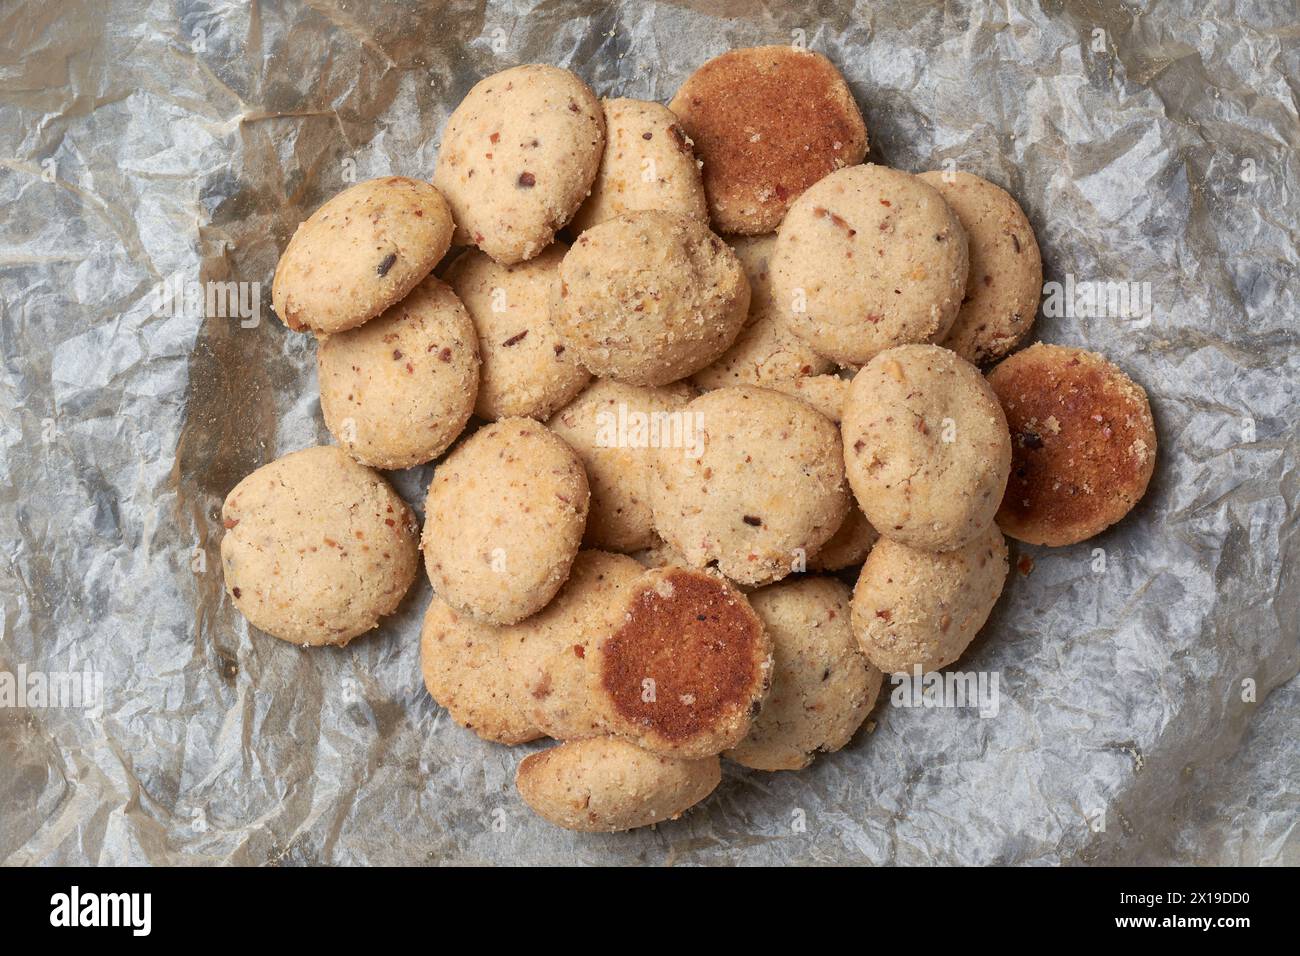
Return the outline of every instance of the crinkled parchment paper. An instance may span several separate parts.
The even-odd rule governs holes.
[[[531,863],[1298,862],[1296,683],[1265,699],[1297,673],[1297,210],[1299,32],[1291,3],[1067,3],[819,5],[700,2],[421,4],[180,2],[11,3],[0,12],[0,550],[0,672],[94,670],[103,680],[102,708],[0,707],[0,861],[7,863]],[[727,48],[794,41],[826,53],[845,71],[869,122],[873,160],[916,172],[950,163],[1001,183],[1020,199],[1039,233],[1048,280],[1151,282],[1151,318],[1039,318],[1037,338],[1104,351],[1150,391],[1162,448],[1150,494],[1125,522],[1089,543],[1053,550],[1026,547],[990,623],[958,668],[999,675],[1000,710],[876,708],[872,730],[803,773],[767,775],[729,767],[718,793],[680,821],[621,836],[570,835],[535,818],[514,795],[513,771],[525,751],[486,744],[452,723],[421,687],[417,624],[431,592],[423,578],[395,618],[347,648],[306,651],[251,631],[224,596],[218,557],[220,501],[240,477],[279,454],[328,439],[319,414],[312,338],[288,332],[269,311],[272,268],[295,224],[350,181],[392,173],[429,178],[446,115],[480,76],[525,61],[572,66],[602,94],[667,100],[692,68]],[[175,282],[259,282],[260,322],[158,309],[155,286]],[[420,505],[429,470],[398,474],[398,490]]]

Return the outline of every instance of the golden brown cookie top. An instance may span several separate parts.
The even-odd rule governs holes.
[[[713,574],[676,567],[648,571],[641,585],[633,591],[622,626],[602,644],[599,675],[601,688],[609,699],[616,727],[652,750],[696,757],[718,752],[741,741],[767,689],[771,664],[771,644],[762,624],[742,594]]]
[[[836,169],[861,162],[867,151],[867,134],[862,116],[842,75],[823,55],[790,46],[765,46],[730,51],[705,63],[688,78],[670,104],[704,162],[704,185],[713,221],[718,231],[753,235],[772,231],[778,226],[791,202],[808,187]]]
[[[1085,540],[1121,519],[1144,494],[1154,469],[1157,441],[1148,396],[1125,373],[1099,355],[1080,349],[1039,343],[1003,361],[989,375],[989,381],[1005,410],[1012,437],[1013,458],[1010,479],[996,520],[1007,534],[1025,542],[1057,546]]]

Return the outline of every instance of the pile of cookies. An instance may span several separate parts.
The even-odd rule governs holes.
[[[626,99],[601,100],[572,72],[539,64],[508,69],[477,84],[447,122],[431,184],[395,176],[357,184],[327,202],[294,233],[276,269],[272,306],[288,326],[317,336],[322,417],[338,444],[301,450],[264,466],[237,484],[224,503],[223,573],[234,604],[256,628],[301,645],[343,645],[395,610],[423,563],[434,589],[420,644],[424,683],[457,723],[507,746],[549,736],[560,744],[522,760],[516,783],[524,801],[549,821],[576,830],[622,830],[677,817],[719,785],[721,756],[756,770],[798,769],[849,742],[875,704],[885,672],[931,671],[956,661],[986,621],[1008,574],[1007,535],[1058,546],[1083,540],[1120,519],[1144,493],[1154,465],[1155,436],[1146,394],[1108,361],[1078,349],[1037,344],[1006,358],[1031,328],[1043,282],[1039,250],[1029,221],[1007,192],[969,173],[907,173],[867,163],[868,131],[845,81],[826,57],[792,47],[734,50],[700,67],[667,106]],[[423,524],[377,471],[434,461]]]

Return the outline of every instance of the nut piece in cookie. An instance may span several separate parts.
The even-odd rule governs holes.
[[[719,232],[753,235],[774,231],[795,199],[809,187],[837,169],[860,163],[867,152],[867,133],[862,116],[843,77],[830,61],[820,54],[789,46],[765,46],[730,51],[703,64],[689,77],[670,103],[704,162],[704,185],[713,222]]]
[[[650,499],[657,533],[695,568],[714,567],[739,584],[758,585],[781,579],[803,565],[836,532],[847,513],[850,499],[845,481],[839,429],[807,403],[768,389],[745,386],[719,389],[698,397],[684,408],[685,420],[700,431],[694,448],[667,445],[658,449],[650,485]]]
[[[931,171],[918,176],[938,190],[960,220],[968,238],[969,264],[965,293],[958,315],[941,343],[975,365],[982,365],[1006,355],[1026,336],[1036,316],[1043,283],[1041,256],[1032,227],[1015,198],[997,186],[969,173]]]
[[[427,572],[437,594],[458,610],[486,623],[511,624],[533,614],[547,604],[567,579],[582,538],[589,504],[588,482],[579,459],[564,441],[539,422],[524,418],[509,418],[484,426],[436,466],[426,502],[426,522],[422,541]]]
[[[990,525],[978,538],[958,550],[941,553],[921,551],[883,537],[878,541],[864,564],[853,594],[852,625],[861,649],[876,667],[886,673],[911,673],[916,666],[925,671],[938,670],[958,659],[985,623],[1003,587],[1008,569],[1007,546],[996,525]]]
[[[708,222],[708,215],[699,163],[694,154],[691,141],[682,130],[675,115],[661,104],[631,99],[621,98],[602,101],[606,125],[606,144],[599,172],[588,197],[574,218],[572,228],[580,232],[609,219],[634,211],[656,209]]]
[[[774,643],[774,666],[770,692],[744,741],[723,755],[743,765],[760,770],[797,770],[810,765],[816,752],[834,752],[848,743],[874,705],[884,677],[860,651],[850,623],[850,589],[835,578],[812,576],[785,581],[757,590],[748,597]]]
[[[676,567],[646,571],[632,592],[621,626],[598,645],[593,659],[595,690],[607,715],[607,730],[656,753],[685,758],[701,758],[736,745],[745,737],[769,687],[772,643],[745,597],[716,575]]]
[[[442,135],[434,181],[446,197],[456,223],[456,244],[476,246],[499,263],[510,264],[533,258],[550,244],[556,231],[568,223],[587,196],[599,168],[605,140],[605,123],[600,103],[586,83],[570,71],[546,65],[523,65],[489,76],[474,86],[450,117]]]
[[[317,446],[283,456],[248,475],[227,496],[222,511],[225,532],[220,547],[226,589],[238,610],[256,627],[276,637],[304,645],[341,645],[377,626],[380,618],[393,612],[409,588],[419,565],[415,515],[384,479],[334,446]]]
[[[941,552],[958,548],[977,538],[991,524],[1006,486],[1012,454],[1006,419],[994,393],[978,370],[949,350],[935,345],[906,345],[881,353],[856,374],[845,404],[842,425],[847,476],[862,512],[881,535],[921,549]]]
[[[582,390],[591,377],[566,348],[553,328],[549,315],[551,287],[567,247],[558,241],[534,258],[511,266],[501,265],[479,250],[468,250],[455,259],[443,276],[467,308],[476,331],[482,363],[481,378],[473,413],[488,421],[517,416],[545,419]]]
[[[635,385],[657,386],[676,381],[711,363],[732,345],[746,318],[751,293],[742,266],[733,251],[702,222],[659,211],[641,211],[610,219],[582,233],[560,264],[560,280],[553,288],[551,317],[564,343],[593,374]]]
[[[523,800],[539,815],[555,825],[572,830],[591,832],[617,832],[675,819],[709,795],[721,780],[720,760],[715,756],[686,760],[650,753],[626,741],[608,736],[574,741],[525,757],[517,770],[516,785]]]
[[[477,339],[469,316],[450,286],[429,275],[401,301],[361,327],[322,338],[317,351],[321,407],[325,423],[336,440],[361,462],[377,468],[400,469],[427,462],[441,454],[459,435],[469,419],[480,380]]]
[[[388,177],[359,183],[334,196],[298,227],[279,260],[272,286],[272,309],[292,329],[327,334],[357,327],[397,303],[430,272],[447,251],[454,233],[450,210],[440,191],[428,183],[400,177]]]
[[[1155,466],[1157,439],[1149,401],[1144,390],[1118,368],[1099,355],[1084,350],[1038,343],[1008,358],[992,370],[987,378],[1005,411],[1012,438],[1012,470],[996,521],[1009,536],[1033,544],[1060,546],[1084,541],[1122,519],[1145,494]]]
[[[842,169],[817,183],[794,203],[781,225],[771,263],[773,294],[793,332],[818,352],[842,365],[860,366],[885,349],[901,344],[942,341],[956,318],[965,289],[968,267],[968,241],[958,218],[933,185],[906,173],[873,164]]]

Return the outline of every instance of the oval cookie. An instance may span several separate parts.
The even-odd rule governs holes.
[[[322,414],[333,437],[359,461],[377,468],[400,469],[427,462],[441,454],[459,435],[470,417],[479,383],[479,354],[470,317],[450,287],[430,275],[401,301],[361,327],[323,338],[318,345],[318,373]]]
[[[618,832],[677,818],[710,794],[721,780],[720,762],[716,756],[695,760],[684,760],[653,754],[617,738],[604,737],[570,742],[526,757],[517,770],[516,784],[522,799],[540,816],[559,827],[584,832]]]
[[[222,511],[225,532],[220,546],[225,585],[236,606],[252,625],[278,638],[305,645],[343,644],[376,626],[381,617],[394,612],[412,582],[418,562],[416,520],[411,510],[382,478],[334,446],[319,446],[285,455],[247,475],[227,496]]]
[[[823,55],[791,46],[765,46],[730,51],[705,63],[688,78],[669,105],[695,143],[704,165],[704,184],[714,225],[721,232],[755,235],[776,230],[793,201],[809,187],[835,170],[861,162],[867,151],[867,134],[862,116],[842,75]]]
[[[694,394],[684,383],[654,388],[626,385],[607,379],[596,381],[550,420],[549,426],[574,449],[585,469],[592,495],[584,540],[586,546],[628,553],[651,546],[656,539],[649,499],[649,480],[656,448],[663,444],[696,438],[680,417],[680,411]]]
[[[855,376],[844,409],[842,428],[847,476],[862,512],[881,535],[924,550],[943,551],[958,548],[975,539],[992,523],[1006,485],[1011,459],[1010,439],[1004,414],[991,388],[977,370],[952,352],[934,345],[907,345],[879,354]]]
[[[517,416],[545,419],[580,392],[591,377],[566,349],[550,322],[549,305],[552,286],[567,247],[557,242],[533,259],[512,265],[501,265],[479,250],[469,250],[456,258],[443,276],[466,306],[476,331],[482,371],[473,413],[488,421]]]
[[[1144,495],[1154,470],[1157,441],[1150,405],[1144,390],[1121,370],[1097,354],[1078,349],[1038,343],[1002,361],[987,378],[1007,415],[1012,438],[1012,472],[996,518],[1004,533],[1028,543],[1061,546],[1085,540],[1122,519]]]
[[[292,329],[327,334],[355,328],[397,303],[432,270],[448,249],[453,235],[450,208],[441,193],[428,183],[400,177],[388,177],[360,182],[333,197],[297,228],[281,256],[273,280],[272,303],[275,313]]]
[[[426,522],[422,541],[427,571],[437,594],[459,610],[481,621],[509,625],[545,607],[564,582],[581,543],[590,494],[583,467],[571,449],[545,426],[528,418],[509,418],[485,426],[459,446],[436,467],[426,503]]]
[[[590,194],[574,218],[572,227],[580,232],[609,219],[631,212],[649,209],[660,210],[707,222],[708,215],[699,163],[694,154],[691,141],[682,130],[675,115],[661,104],[623,98],[602,101],[606,127],[606,143],[600,168]]]
[[[498,262],[510,264],[533,258],[550,244],[556,231],[568,223],[589,192],[601,160],[605,135],[603,111],[592,90],[571,71],[544,65],[522,65],[490,76],[475,85],[450,117],[442,134],[434,181],[446,197],[456,224],[456,243],[475,245]]]
[[[797,200],[782,223],[772,261],[773,294],[789,321],[791,330],[815,350],[842,365],[861,365],[885,349],[904,343],[940,341],[951,328],[963,297],[968,267],[967,241],[959,220],[936,189],[915,176],[874,164],[844,169],[821,180]]]
[[[773,642],[774,664],[770,691],[745,740],[723,755],[749,768],[769,771],[802,769],[811,763],[816,752],[834,752],[848,743],[874,705],[884,676],[861,654],[850,623],[851,590],[837,579],[822,577],[806,577],[761,588],[748,597]]]
[[[938,190],[959,219],[968,238],[969,264],[964,297],[952,327],[940,343],[977,366],[1003,357],[1025,337],[1034,321],[1043,286],[1041,256],[1031,224],[1014,198],[994,184],[968,173],[931,171],[918,176]]]
[[[650,497],[657,533],[695,567],[716,566],[724,575],[746,586],[766,583],[785,577],[812,555],[835,533],[848,511],[849,497],[845,483],[840,436],[836,426],[804,402],[764,388],[739,387],[711,391],[685,406],[687,420],[702,426],[702,441],[694,448],[661,448],[656,455]]]
[[[862,651],[884,673],[938,670],[958,659],[982,627],[1001,593],[1008,569],[1007,550],[1003,535],[992,525],[975,540],[957,550],[941,553],[921,551],[885,538],[877,542],[863,566],[853,594],[852,625]]]
[[[716,575],[675,567],[646,571],[632,591],[621,626],[598,645],[593,659],[597,693],[607,716],[607,732],[627,738],[647,750],[686,759],[705,757],[735,746],[745,737],[768,689],[771,670],[771,640],[744,596]]]
[[[593,374],[636,385],[663,385],[685,377],[714,361],[731,345],[746,319],[750,289],[736,255],[701,222],[657,211],[641,211],[609,220],[582,233],[563,260],[550,314],[561,337]]]
[[[491,741],[514,744],[546,736],[564,739],[604,733],[603,717],[593,702],[589,649],[614,631],[623,619],[631,587],[641,579],[642,568],[629,557],[596,551],[579,552],[569,577],[555,598],[541,611],[513,625],[495,625],[473,620],[435,596],[425,616],[421,639],[421,668],[426,688],[454,721]]]

